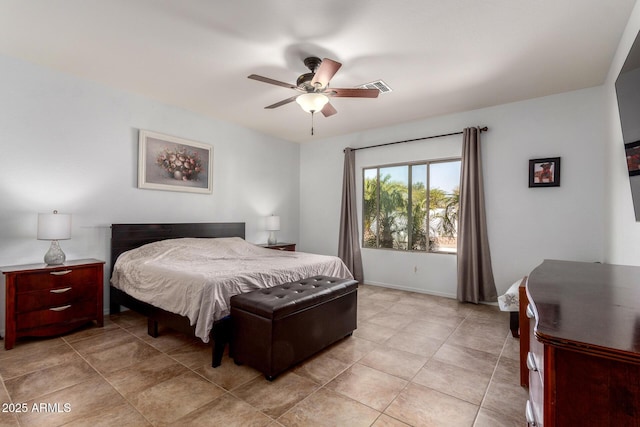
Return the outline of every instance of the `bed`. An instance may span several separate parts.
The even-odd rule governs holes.
[[[112,232],[110,298],[110,311],[114,313],[119,311],[121,305],[141,313],[148,318],[148,334],[158,336],[158,324],[198,337],[204,342],[213,341],[212,366],[219,366],[230,333],[229,298],[233,295],[319,274],[351,279],[349,271],[338,258],[297,252],[283,252],[262,248],[244,241],[245,223],[187,223],[181,224],[112,224]]]

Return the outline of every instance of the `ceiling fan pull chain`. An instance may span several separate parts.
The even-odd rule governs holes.
[[[311,134],[313,137],[314,133],[314,112],[312,109],[311,114]]]

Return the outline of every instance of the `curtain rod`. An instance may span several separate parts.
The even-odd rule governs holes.
[[[448,133],[446,134],[436,135],[418,138],[412,139],[393,142],[376,145],[367,146],[351,149],[354,151],[365,149],[373,148],[391,145],[416,141],[436,138],[448,136],[457,135],[463,134],[463,130],[458,132]],[[488,131],[488,126],[480,127],[480,132],[484,132]]]

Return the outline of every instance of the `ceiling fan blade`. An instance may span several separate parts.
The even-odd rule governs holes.
[[[311,82],[311,84],[315,86],[316,83],[320,83],[322,88],[326,87],[331,79],[342,65],[341,63],[332,60],[325,57],[316,71],[314,76]]]
[[[294,84],[287,83],[269,78],[262,76],[254,74],[252,74],[247,77],[251,79],[262,82],[275,85],[284,87],[292,89],[297,89],[297,86],[293,85]]]
[[[329,103],[325,104],[325,105],[321,111],[324,116],[327,117],[331,116],[337,113],[337,110]]]
[[[289,103],[294,101],[298,96],[298,95],[291,97],[273,104],[265,107],[265,109],[273,109]]]
[[[354,97],[373,98],[377,98],[380,92],[378,89],[344,88],[332,88],[326,93],[330,96],[337,97]]]

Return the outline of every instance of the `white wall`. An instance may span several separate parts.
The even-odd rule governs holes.
[[[0,56],[0,179],[0,266],[41,262],[50,242],[36,240],[37,213],[56,210],[72,214],[72,239],[60,242],[69,259],[93,257],[109,262],[110,224],[134,222],[201,222],[246,221],[246,239],[252,242],[266,242],[268,234],[264,229],[264,217],[273,213],[281,215],[282,229],[278,235],[281,240],[297,241],[299,226],[299,145],[275,139],[238,126],[218,121],[187,111],[17,60]],[[137,189],[137,138],[139,129],[151,130],[212,145],[214,152],[213,195]],[[5,290],[0,286],[2,298]]]
[[[623,65],[629,51],[640,29],[640,3],[636,3],[620,42],[606,81],[603,88],[605,95],[606,114],[604,118],[607,124],[606,133],[606,155],[607,181],[606,185],[607,191],[604,204],[607,208],[605,219],[606,228],[605,239],[605,261],[614,264],[640,265],[640,223],[636,221],[627,169],[619,114],[616,100],[615,81]]]
[[[482,134],[485,186],[489,233],[497,291],[502,294],[514,281],[526,275],[545,258],[585,261],[599,261],[603,260],[604,174],[603,164],[605,128],[603,124],[603,89],[599,87],[447,116],[303,144],[301,151],[300,246],[303,250],[336,254],[337,248],[344,146],[357,147],[456,131],[468,126],[487,125],[490,131]],[[440,254],[413,254],[381,250],[363,249],[365,282],[455,297],[456,289],[456,256]],[[461,135],[357,152],[357,178],[361,181],[361,167],[395,162],[419,160],[460,155]],[[528,188],[528,159],[535,158],[561,156],[561,186],[549,188]]]

